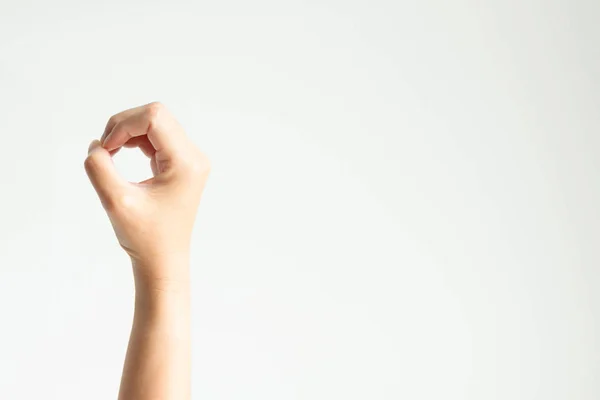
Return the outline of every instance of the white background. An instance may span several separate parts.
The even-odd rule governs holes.
[[[88,143],[100,135],[109,116],[124,109],[157,100],[166,104],[212,160],[213,171],[201,205],[194,240],[193,381],[194,399],[600,399],[600,180],[597,175],[600,140],[600,4],[596,1],[368,1],[56,2],[0,1],[0,399],[115,399],[131,322],[133,289],[130,268],[82,167]],[[123,151],[114,162],[131,179],[144,178],[150,170],[141,153]]]

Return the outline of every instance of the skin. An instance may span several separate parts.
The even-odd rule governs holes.
[[[101,139],[91,142],[84,164],[85,169],[111,222],[119,242],[131,259],[136,290],[134,319],[119,392],[119,400],[144,400],[149,399],[182,400],[191,398],[190,282],[189,275],[190,240],[197,209],[210,169],[208,159],[189,139],[182,128],[165,107],[159,103],[152,103],[124,111],[110,118]],[[153,177],[140,183],[132,183],[125,180],[118,174],[111,158],[122,147],[139,147],[150,159]]]

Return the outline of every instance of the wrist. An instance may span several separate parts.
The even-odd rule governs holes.
[[[181,254],[162,259],[156,258],[150,262],[148,261],[132,260],[136,295],[136,302],[149,303],[181,301],[189,298],[190,292],[189,254]]]
[[[189,252],[178,252],[158,256],[154,255],[150,257],[136,258],[131,259],[136,288],[145,288],[162,291],[180,290],[189,285],[190,274],[189,267],[190,259]]]
[[[172,321],[172,323],[177,323],[174,321],[184,321],[189,320],[191,304],[191,293],[189,281],[181,282],[168,281],[154,282],[151,284],[141,283],[136,278],[135,291],[135,313],[136,319],[159,321]]]

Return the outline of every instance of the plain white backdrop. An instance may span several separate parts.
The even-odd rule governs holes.
[[[268,1],[156,2],[0,1],[0,399],[115,399],[132,318],[133,290],[129,261],[119,247],[82,166],[89,142],[102,134],[107,119],[118,111],[157,100],[166,104],[212,160],[213,170],[200,208],[194,240],[193,271],[194,399],[499,399],[590,400],[600,398],[600,212],[599,148],[600,144],[600,4],[596,1]],[[114,161],[130,179],[143,179],[151,170],[141,154],[123,150]]]

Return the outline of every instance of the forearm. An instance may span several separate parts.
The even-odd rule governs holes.
[[[189,279],[186,272],[179,275],[177,280],[150,282],[139,272],[148,268],[143,265],[134,265],[136,288],[134,320],[124,367],[119,396],[119,400],[144,400],[148,399],[179,400],[190,400],[191,349],[190,326],[190,296]],[[178,265],[170,267],[187,271],[187,261],[172,261]]]

